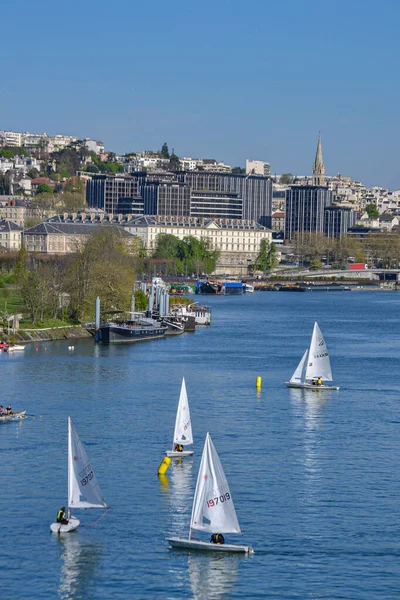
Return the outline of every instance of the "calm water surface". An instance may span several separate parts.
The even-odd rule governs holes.
[[[262,293],[232,298],[213,298],[213,325],[190,335],[124,347],[98,347],[90,340],[75,342],[75,353],[68,353],[68,341],[28,347],[24,356],[0,355],[1,400],[36,416],[19,423],[0,424],[1,493],[0,498],[0,597],[7,599],[115,599],[137,598],[162,599],[294,598],[305,599],[398,599],[400,595],[400,449],[400,335],[399,320],[400,294],[381,291],[328,294]],[[209,430],[227,475],[246,543],[254,545],[254,557],[201,555],[169,550],[164,538],[169,535],[186,535],[203,442]],[[110,510],[96,525],[59,538],[49,533],[49,525],[67,498],[67,418],[70,414],[91,459]],[[339,392],[306,393],[284,387],[308,345],[315,319],[319,322],[330,352],[335,382],[342,387]],[[171,442],[182,375],[186,377],[195,441],[195,458],[171,464],[165,482],[158,479],[157,468]],[[87,526],[99,516],[98,511],[77,511]],[[262,392],[256,394],[255,376],[263,376]]]

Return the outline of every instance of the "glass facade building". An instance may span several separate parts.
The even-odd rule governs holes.
[[[324,232],[325,216],[324,217],[325,209],[332,204],[333,194],[326,186],[291,186],[286,193],[285,228],[285,239],[291,240],[295,233],[308,232]]]

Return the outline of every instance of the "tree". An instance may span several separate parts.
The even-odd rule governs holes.
[[[371,219],[376,218],[378,218],[380,215],[378,208],[376,205],[371,203],[371,204],[366,205],[366,208],[365,208],[369,218]]]
[[[246,169],[241,167],[237,167],[239,166],[232,168],[232,174],[246,174]]]
[[[28,265],[28,253],[26,248],[24,244],[22,244],[18,253],[16,261],[14,273],[15,277],[15,281],[18,285],[22,285],[22,283],[27,276],[29,272]]]
[[[27,176],[32,179],[38,177],[39,173],[38,169],[37,169],[33,167],[27,171]]]
[[[267,239],[262,239],[260,243],[260,248],[259,253],[255,262],[253,266],[254,270],[269,271],[277,265],[277,253],[276,244]]]
[[[167,143],[164,143],[161,149],[161,157],[165,159],[169,159],[170,157],[169,151]]]
[[[147,308],[148,304],[148,300],[146,295],[144,291],[140,289],[136,291],[134,295],[135,297],[135,309],[138,311],[145,311]]]
[[[129,310],[130,302],[134,280],[134,259],[118,228],[111,225],[99,225],[83,246],[72,259],[67,271],[65,279],[65,291],[70,294],[70,305],[72,316],[79,318],[93,316],[95,299],[99,295],[102,305],[102,310],[106,312],[114,309]]]
[[[285,173],[281,175],[279,182],[286,185],[293,183],[294,176],[290,173]]]
[[[11,193],[12,185],[11,181],[11,176],[8,172],[4,174],[0,174],[0,195],[8,195]]]
[[[49,185],[44,183],[40,183],[37,187],[35,194],[35,195],[44,194],[49,194],[53,195],[53,188]]]
[[[95,165],[90,164],[86,167],[86,171],[89,173],[99,173],[99,168]]]
[[[180,160],[178,156],[173,152],[170,157],[170,162],[169,166],[170,170],[175,171],[179,171],[181,167],[180,166]]]
[[[56,203],[56,199],[53,194],[46,193],[42,193],[37,195],[33,198],[31,203],[31,207],[35,209],[39,212],[39,216],[44,217],[50,211],[54,211]]]

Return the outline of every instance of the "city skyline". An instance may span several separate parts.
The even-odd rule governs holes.
[[[67,7],[53,6],[46,0],[33,5],[24,0],[16,5],[10,3],[3,8],[3,22],[18,25],[18,40],[12,27],[5,28],[2,37],[3,49],[10,58],[3,66],[2,101],[2,126],[14,130],[58,132],[104,140],[108,149],[118,152],[160,147],[165,140],[179,156],[212,156],[235,166],[244,166],[246,158],[270,162],[274,173],[308,174],[318,132],[322,134],[327,175],[343,174],[365,183],[395,189],[400,187],[396,139],[400,129],[397,114],[397,98],[400,84],[392,74],[396,72],[398,4],[387,0],[380,4],[378,12],[371,1],[347,3],[341,0],[331,6],[312,0],[302,4],[289,0],[282,6],[256,1],[247,12],[237,0],[222,0],[217,4],[205,0],[200,7],[175,0],[166,5],[157,0],[150,5],[133,5],[125,0],[120,3],[118,13],[101,0],[94,6],[71,1]],[[41,16],[41,28],[47,34],[36,37],[32,47],[32,26],[39,11]]]

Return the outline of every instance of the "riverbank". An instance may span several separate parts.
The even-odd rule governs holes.
[[[17,343],[44,342],[67,339],[79,339],[92,337],[88,330],[80,326],[70,326],[41,329],[21,329],[13,333],[8,336],[4,331],[1,339]]]

